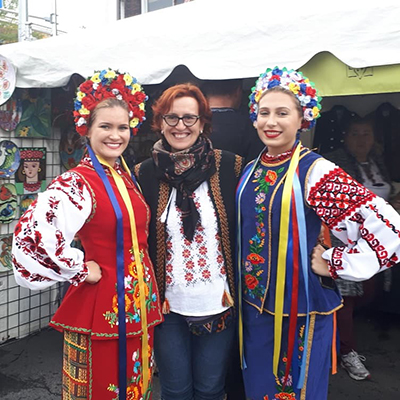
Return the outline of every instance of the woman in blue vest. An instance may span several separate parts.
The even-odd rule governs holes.
[[[313,128],[320,113],[320,99],[313,83],[298,71],[276,68],[268,70],[260,76],[250,96],[250,114],[261,140],[266,146],[257,159],[246,167],[237,190],[239,232],[239,261],[241,294],[240,303],[242,310],[240,321],[241,352],[246,393],[248,400],[296,399],[319,400],[327,398],[329,369],[331,365],[332,343],[334,329],[333,314],[343,303],[334,283],[336,277],[355,280],[364,280],[398,262],[400,218],[396,211],[383,200],[361,185],[334,164],[303,146],[299,139],[299,133]],[[322,222],[347,245],[326,250],[318,244]]]

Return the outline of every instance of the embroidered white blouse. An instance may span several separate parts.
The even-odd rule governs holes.
[[[192,243],[184,237],[180,210],[176,205],[176,189],[173,188],[166,209],[160,219],[167,224],[167,243],[166,280],[166,297],[169,303],[171,311],[187,316],[200,316],[215,315],[229,308],[222,304],[223,295],[225,291],[229,292],[225,268],[218,231],[217,216],[209,194],[208,182],[204,182],[194,191],[194,201],[200,216],[200,220],[195,231]]]

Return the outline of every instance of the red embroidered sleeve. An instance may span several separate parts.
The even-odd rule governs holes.
[[[12,248],[15,276],[18,283],[31,289],[42,289],[49,286],[57,281],[69,281],[76,285],[87,277],[87,268],[83,261],[83,252],[70,246],[75,235],[83,225],[90,214],[92,209],[92,199],[86,184],[80,175],[70,172],[66,172],[51,183],[46,191],[40,194],[37,200],[30,207],[20,219],[14,231],[13,250]]]
[[[311,188],[309,193],[308,202],[323,222],[331,229],[335,228],[340,222],[347,218],[353,217],[359,208],[369,202],[376,196],[374,194],[351,177],[340,168],[337,167],[327,173]]]

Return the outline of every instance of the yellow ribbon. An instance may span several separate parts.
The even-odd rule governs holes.
[[[148,334],[147,317],[145,292],[144,269],[141,260],[134,213],[131,200],[127,189],[122,177],[116,172],[114,168],[107,163],[101,156],[96,155],[100,163],[108,167],[117,186],[119,192],[123,200],[128,211],[131,229],[131,234],[134,257],[136,262],[136,267],[137,271],[139,288],[140,310],[142,333],[142,358],[143,386],[142,393],[145,394],[148,388],[150,375],[149,368],[148,343]],[[131,177],[130,171],[123,158],[121,156],[123,165],[126,170]]]
[[[277,377],[280,354],[282,337],[282,328],[285,284],[287,251],[289,235],[289,226],[291,199],[291,196],[293,184],[293,178],[297,168],[299,160],[300,148],[300,142],[296,148],[293,154],[288,170],[283,189],[280,222],[279,239],[276,286],[275,305],[274,334],[273,374]]]

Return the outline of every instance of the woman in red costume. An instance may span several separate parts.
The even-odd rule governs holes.
[[[148,253],[147,236],[150,212],[121,155],[128,145],[131,132],[135,135],[144,118],[144,104],[146,97],[139,84],[128,74],[121,74],[112,70],[104,70],[96,73],[78,87],[74,113],[76,128],[79,134],[88,138],[88,152],[79,165],[56,178],[23,215],[15,229],[13,244],[13,261],[16,280],[22,286],[35,290],[43,289],[58,282],[69,281],[72,285],[49,325],[64,332],[64,353],[62,399],[93,399],[98,400],[151,399],[152,354],[154,326],[162,321],[157,289],[152,266]],[[79,236],[86,253],[70,246],[75,234]]]

